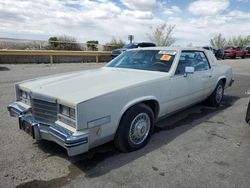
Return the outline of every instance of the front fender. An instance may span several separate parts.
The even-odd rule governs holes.
[[[134,99],[133,100],[128,102],[121,110],[119,116],[119,118],[117,127],[117,129],[119,125],[122,117],[125,112],[131,107],[137,104],[147,101],[153,100],[157,102],[158,104],[158,101],[156,97],[154,96],[145,96],[141,97]],[[158,105],[159,107],[160,109],[160,105]]]
[[[120,112],[120,116],[121,118],[123,114],[131,107],[139,103],[151,100],[153,100],[157,102],[158,102],[157,98],[154,96],[145,96],[141,97],[134,99],[133,100],[128,102],[121,110]]]

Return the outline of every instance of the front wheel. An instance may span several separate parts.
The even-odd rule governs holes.
[[[209,106],[218,107],[220,105],[224,95],[224,84],[222,80],[220,80],[217,85],[215,89],[208,99],[208,104]]]
[[[115,145],[120,151],[124,152],[128,152],[137,150],[145,146],[149,141],[151,137],[153,131],[154,123],[154,115],[152,109],[147,106],[144,104],[139,104],[132,107],[126,112],[125,113],[122,118],[120,124],[116,133],[114,141]]]

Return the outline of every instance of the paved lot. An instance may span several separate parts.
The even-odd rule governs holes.
[[[39,76],[82,69],[96,68],[103,64],[62,64],[48,65],[44,64],[30,65],[0,65],[0,170],[0,187],[41,187],[54,188],[63,186],[70,187],[173,187],[250,187],[250,128],[244,121],[246,109],[249,97],[245,95],[245,90],[250,88],[250,59],[218,61],[221,63],[230,65],[234,68],[236,82],[233,87],[227,90],[222,106],[217,109],[209,108],[200,104],[179,113],[158,123],[158,125],[150,143],[144,148],[138,151],[126,154],[120,153],[109,143],[96,149],[89,153],[72,158],[68,158],[64,150],[55,144],[45,141],[37,143],[29,136],[18,128],[17,120],[8,116],[6,106],[14,100],[14,82]]]

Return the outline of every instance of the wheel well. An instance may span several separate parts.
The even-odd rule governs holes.
[[[159,110],[159,103],[155,100],[145,100],[147,101],[142,101],[135,104],[131,106],[127,109],[126,110],[122,115],[119,121],[118,128],[120,124],[120,122],[125,113],[131,108],[136,105],[140,104],[144,104],[150,108],[151,108],[154,114],[154,116],[155,120],[158,116]],[[117,133],[117,130],[116,131]]]
[[[153,100],[149,100],[141,102],[151,108],[154,114],[155,120],[157,118],[159,111],[159,105],[157,101]]]
[[[222,78],[221,80],[223,83],[225,87],[226,82],[226,78]]]

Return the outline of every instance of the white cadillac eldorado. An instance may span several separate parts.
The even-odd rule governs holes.
[[[146,145],[149,141],[152,134],[155,122],[161,118],[194,104],[207,100],[208,104],[215,107],[219,106],[223,98],[224,89],[232,85],[233,81],[232,69],[227,66],[219,64],[213,54],[208,50],[192,48],[177,48],[154,47],[150,48],[143,48],[126,51],[105,66],[99,69],[62,74],[34,79],[15,84],[16,92],[16,101],[8,106],[9,111],[11,116],[17,116],[19,120],[19,128],[29,133],[34,139],[39,140],[43,139],[56,142],[67,150],[69,156],[73,156],[86,152],[90,149],[107,142],[114,140],[115,146],[122,152],[134,151]]]

